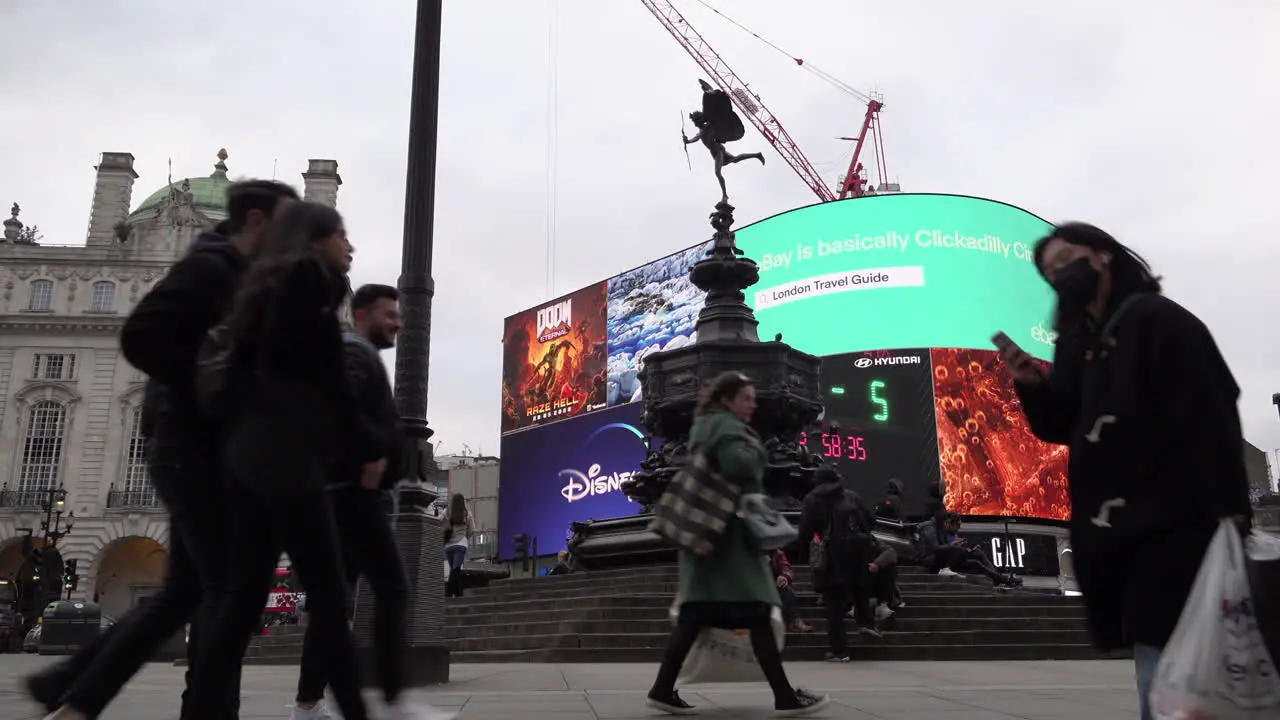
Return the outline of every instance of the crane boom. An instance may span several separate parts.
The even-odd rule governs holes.
[[[746,84],[728,65],[702,36],[685,19],[669,0],[639,0],[653,14],[709,76],[710,81],[731,97],[735,105],[805,183],[824,202],[835,200],[836,196],[773,113],[766,108],[758,96],[751,92]]]

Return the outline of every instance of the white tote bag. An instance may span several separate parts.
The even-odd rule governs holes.
[[[755,657],[747,630],[728,630],[709,628],[701,631],[683,665],[677,684],[681,687],[692,684],[764,682],[765,678]],[[771,615],[771,624],[779,652],[785,647],[786,629],[779,607],[773,607]],[[669,612],[673,623],[677,621],[681,602],[678,597]]]
[[[1258,629],[1245,562],[1244,544],[1232,520],[1223,520],[1207,551],[1172,638],[1160,657],[1151,692],[1151,704],[1156,720],[1249,720],[1280,717],[1280,677]],[[1273,536],[1257,532],[1250,539],[1250,556],[1255,558],[1279,541]]]

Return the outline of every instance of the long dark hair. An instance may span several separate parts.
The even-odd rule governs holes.
[[[233,337],[244,337],[262,317],[270,300],[289,290],[282,286],[297,266],[303,263],[316,263],[325,274],[332,288],[335,309],[348,290],[346,276],[316,249],[316,244],[338,233],[343,227],[343,218],[335,209],[319,203],[297,202],[290,205],[276,221],[271,231],[255,252],[250,269],[237,294],[228,322]]]
[[[451,496],[450,505],[449,523],[454,527],[460,527],[466,523],[466,510],[465,497],[460,493],[456,493]]]
[[[1049,233],[1036,242],[1033,253],[1035,264],[1038,272],[1045,278],[1041,264],[1046,247],[1054,239],[1059,239],[1069,244],[1086,247],[1100,253],[1108,253],[1111,258],[1109,265],[1111,276],[1111,286],[1108,302],[1111,307],[1126,296],[1140,292],[1160,292],[1161,286],[1159,280],[1146,260],[1135,251],[1119,242],[1110,234],[1093,225],[1081,222],[1069,222],[1058,225]],[[1062,330],[1063,320],[1060,311],[1055,309],[1054,320],[1055,329]]]
[[[724,402],[735,397],[746,387],[753,386],[753,382],[743,373],[736,371],[727,371],[717,376],[704,386],[700,393],[695,411],[695,416],[700,416],[716,410],[723,409]]]

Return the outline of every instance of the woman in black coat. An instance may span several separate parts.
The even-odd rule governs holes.
[[[234,402],[227,418],[223,459],[233,516],[231,585],[219,605],[213,641],[199,649],[192,688],[197,707],[214,705],[239,669],[250,635],[257,630],[280,553],[286,553],[306,592],[310,622],[324,627],[326,672],[336,701],[347,720],[365,720],[368,716],[361,694],[347,614],[348,604],[337,535],[325,490],[326,476],[348,448],[368,446],[358,442],[355,405],[345,379],[343,341],[337,312],[348,292],[347,278],[352,252],[340,214],[325,205],[304,202],[292,204],[279,220],[249,270],[227,321],[231,346],[230,395]]]
[[[1102,230],[1084,223],[1062,224],[1035,245],[1036,267],[1057,293],[1056,328],[1059,333],[1052,371],[1045,377],[1027,354],[1013,344],[1001,349],[1033,432],[1043,440],[1070,446],[1069,476],[1072,506],[1071,535],[1077,579],[1087,607],[1095,640],[1104,649],[1133,647],[1144,718],[1150,716],[1146,698],[1161,651],[1172,635],[1220,517],[1247,517],[1250,512],[1241,425],[1236,406],[1239,390],[1207,327],[1192,313],[1161,294],[1159,283],[1144,260]]]

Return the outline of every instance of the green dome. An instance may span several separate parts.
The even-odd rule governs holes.
[[[226,215],[226,191],[230,181],[227,176],[227,166],[220,161],[211,176],[191,178],[174,182],[155,191],[133,210],[131,217],[156,209],[169,199],[171,191],[180,189],[188,182],[194,208],[204,214],[220,219]]]

